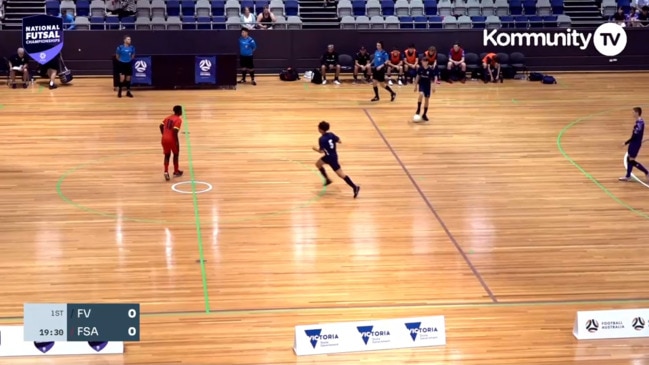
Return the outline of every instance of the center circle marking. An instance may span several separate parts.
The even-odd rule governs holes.
[[[171,186],[171,189],[175,192],[182,194],[199,194],[208,192],[212,190],[213,188],[214,187],[210,184],[205,182],[197,181],[185,181],[177,183],[176,183]],[[206,187],[202,190],[194,189],[187,191],[179,189],[178,187],[184,185],[192,185],[195,187],[198,185],[202,185]]]

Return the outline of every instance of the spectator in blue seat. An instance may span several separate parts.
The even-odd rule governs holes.
[[[327,82],[326,75],[327,71],[334,71],[335,73],[334,84],[340,85],[339,77],[341,69],[341,66],[339,60],[339,54],[335,51],[333,43],[327,46],[327,51],[322,55],[321,60],[321,65],[322,83],[324,86]]]
[[[625,16],[624,11],[622,7],[619,7],[617,12],[611,17],[611,21],[623,27],[627,26],[626,25],[627,19],[628,21],[626,14]]]
[[[72,30],[76,29],[75,20],[74,21],[74,16],[70,11],[66,10],[64,10],[61,15],[62,19],[63,19],[64,27],[65,30]]]
[[[361,71],[366,81],[369,82],[371,81],[371,67],[370,56],[365,47],[363,45],[357,54],[356,54],[353,74],[354,82],[358,82],[358,75]]]
[[[269,30],[273,28],[273,25],[276,21],[276,17],[270,11],[268,6],[267,5],[259,15],[258,14],[257,21],[260,29],[265,29]]]
[[[249,7],[245,7],[241,16],[241,21],[242,27],[251,30],[255,29],[257,27],[257,23],[256,18],[251,12]]]

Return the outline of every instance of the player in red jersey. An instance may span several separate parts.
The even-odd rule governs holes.
[[[165,180],[169,181],[170,177],[168,172],[169,162],[172,153],[173,153],[174,177],[179,177],[183,175],[183,171],[179,170],[179,132],[182,125],[182,107],[178,105],[173,107],[173,114],[163,120],[160,125],[160,131],[162,135],[161,142],[164,155],[164,174]]]

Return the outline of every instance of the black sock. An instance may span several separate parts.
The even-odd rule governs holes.
[[[636,161],[635,163],[635,167],[641,171],[645,174],[649,174],[649,171],[640,163]]]
[[[379,95],[378,88],[379,87],[375,86],[373,88],[375,95],[376,98],[379,98]]]
[[[356,80],[357,80],[357,75],[353,75],[353,79]]]
[[[250,71],[250,76],[252,81],[254,81],[255,76],[255,72],[254,71]]]
[[[125,82],[127,91],[130,91],[131,87],[131,81],[129,80]]]
[[[421,104],[423,103],[419,102],[417,104],[417,109],[416,114],[419,114],[421,110]]]
[[[389,87],[391,86],[385,86],[385,89],[391,93],[389,94],[394,94],[393,90]]]
[[[345,175],[344,180],[348,185],[354,189],[356,188],[356,186],[351,179],[347,176],[346,177]]]
[[[244,80],[245,82],[247,74],[247,70],[242,70],[242,80]]]
[[[635,165],[635,161],[631,160],[627,160],[627,166],[626,177],[629,178],[632,172],[633,168]]]
[[[324,167],[320,167],[322,168],[319,168],[319,170],[322,175],[325,179],[329,180],[328,175],[327,177],[326,169],[325,171]]]
[[[423,115],[426,116],[427,115],[428,107],[424,107],[424,111]]]
[[[126,82],[120,82],[119,85],[119,89],[118,89],[121,94],[123,87],[125,83]],[[52,84],[51,82],[50,84]]]

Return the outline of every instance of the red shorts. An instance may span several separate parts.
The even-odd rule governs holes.
[[[178,146],[175,141],[171,140],[162,140],[161,145],[162,143],[163,153],[164,154],[166,155],[170,153],[177,154],[178,154],[179,150]]]

